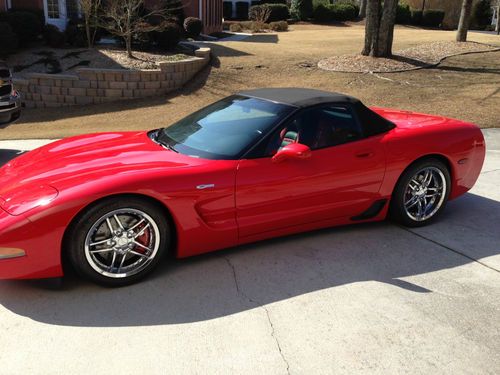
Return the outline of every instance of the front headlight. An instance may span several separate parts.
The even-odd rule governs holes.
[[[47,185],[28,184],[28,185],[21,186],[11,191],[2,194],[0,201],[0,207],[8,213],[15,216],[23,214],[34,208],[41,206],[46,205],[52,201],[58,196],[58,192],[54,187]]]

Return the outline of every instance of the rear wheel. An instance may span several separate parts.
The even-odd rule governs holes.
[[[168,251],[170,243],[170,229],[162,211],[147,201],[135,198],[117,198],[101,202],[84,212],[72,226],[67,245],[71,263],[78,273],[88,279],[99,284],[109,286],[121,286],[130,284],[140,280],[150,273]]]
[[[443,210],[447,202],[450,193],[451,181],[450,174],[445,164],[437,159],[427,159],[416,163],[408,168],[401,177],[394,192],[391,202],[390,212],[392,218],[404,225],[412,227],[416,227],[425,225],[435,220]]]

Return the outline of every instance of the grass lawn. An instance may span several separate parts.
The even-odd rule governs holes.
[[[358,97],[367,104],[412,110],[454,117],[474,122],[483,127],[500,127],[500,52],[481,53],[449,58],[435,68],[402,73],[368,74],[327,72],[319,69],[315,66],[320,59],[334,55],[357,53],[361,50],[364,37],[364,27],[360,25],[343,26],[291,25],[291,31],[285,33],[256,35],[242,42],[223,42],[211,44],[215,57],[211,67],[207,68],[183,89],[168,96],[100,105],[39,110],[25,110],[19,123],[0,129],[0,139],[43,138],[56,138],[89,132],[150,129],[168,125],[202,106],[243,89],[262,87],[309,87],[341,92]],[[455,32],[417,29],[410,27],[396,27],[393,50],[403,49],[427,42],[454,40]],[[469,40],[479,42],[500,45],[500,37],[492,34],[470,33]]]

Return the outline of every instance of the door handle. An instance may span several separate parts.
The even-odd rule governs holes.
[[[362,151],[357,153],[354,155],[358,158],[366,158],[374,156],[375,153],[372,151]]]

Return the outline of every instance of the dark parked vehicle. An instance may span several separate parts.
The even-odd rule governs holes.
[[[21,98],[19,93],[15,90],[12,82],[12,78],[10,70],[4,62],[0,61],[0,126],[14,122],[19,119],[21,112]]]

